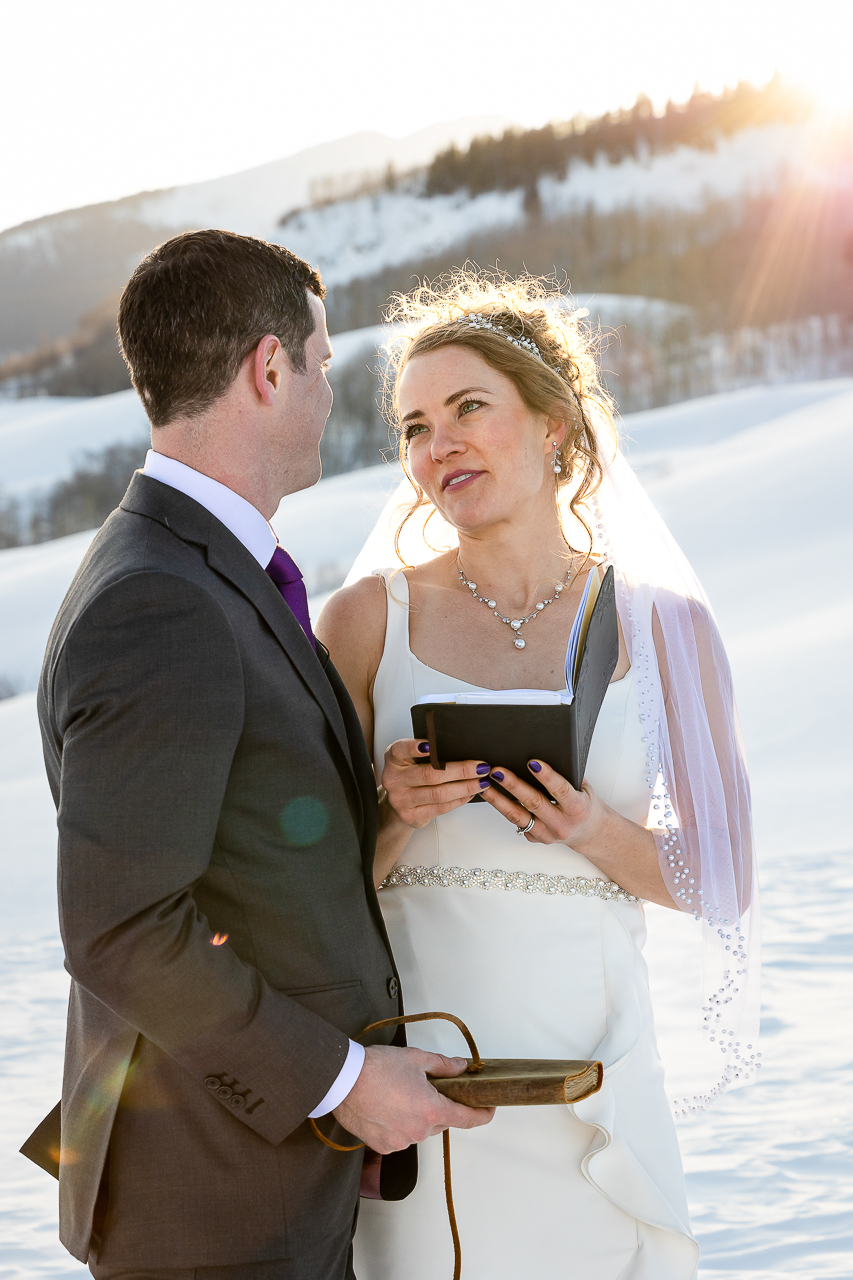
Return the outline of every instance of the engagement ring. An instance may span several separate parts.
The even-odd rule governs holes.
[[[526,827],[517,827],[517,834],[522,835],[528,833],[532,829],[535,819],[532,815]]]

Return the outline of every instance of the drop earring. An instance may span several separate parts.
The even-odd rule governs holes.
[[[553,458],[552,469],[556,474],[560,474],[562,470],[562,465],[558,446],[556,442],[553,445]]]

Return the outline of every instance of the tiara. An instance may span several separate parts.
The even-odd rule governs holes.
[[[493,322],[490,317],[481,313],[467,313],[457,318],[454,323],[478,330],[489,330],[498,334],[517,347],[531,354],[553,372],[559,374],[559,370],[548,365],[537,346],[531,339],[524,337],[517,337],[511,334],[507,330]]]

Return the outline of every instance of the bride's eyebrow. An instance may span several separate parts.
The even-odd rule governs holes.
[[[483,387],[470,387],[454,393],[444,401],[444,407],[448,407],[455,403],[464,397],[476,393],[490,393],[490,389]],[[406,423],[412,420],[425,416],[423,410],[412,410],[401,419],[401,423]]]
[[[466,396],[476,393],[484,393],[489,394],[489,389],[484,387],[469,387],[451,395],[443,402],[446,408]]]

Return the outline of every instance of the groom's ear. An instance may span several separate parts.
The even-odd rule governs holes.
[[[253,370],[256,389],[263,402],[271,407],[274,402],[275,396],[281,386],[285,369],[289,363],[278,338],[273,335],[266,335],[259,343],[255,350]]]

